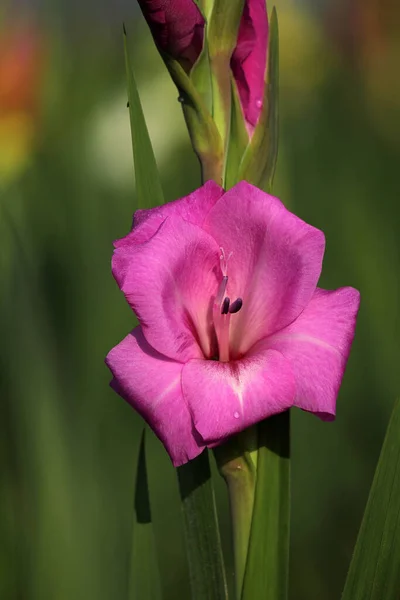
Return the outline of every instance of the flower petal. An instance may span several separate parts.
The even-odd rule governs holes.
[[[246,0],[240,25],[238,35],[237,45],[232,56],[231,63],[232,70],[237,84],[241,102],[248,128],[251,135],[256,125],[261,112],[264,93],[268,38],[269,27],[265,0]]]
[[[240,182],[226,193],[211,210],[203,226],[224,250],[227,256],[232,252],[228,267],[228,283],[227,294],[232,300],[240,296],[243,300],[243,307],[237,314],[232,315],[230,340],[233,358],[243,356],[254,343],[291,323],[307,305],[315,290],[320,275],[325,242],[323,233],[303,221],[287,210],[278,199],[245,182]]]
[[[181,391],[181,382],[182,364],[168,359],[155,351],[146,341],[139,326],[107,354],[106,362],[114,377],[111,385],[132,407],[140,413],[163,443],[176,467],[195,457],[202,452],[204,446],[198,443],[199,438],[194,430],[190,414]]]
[[[307,411],[313,412],[326,421],[335,418],[337,396],[354,336],[356,320],[360,299],[359,292],[351,287],[347,287],[332,291],[317,289],[311,301],[302,314],[290,325],[273,336],[268,340],[269,346],[281,352],[291,363],[296,382],[296,394],[295,405]]]
[[[213,181],[210,180],[192,193],[182,198],[154,208],[137,210],[134,215],[132,230],[127,236],[118,240],[114,243],[114,247],[128,246],[148,241],[156,232],[167,217],[172,216],[178,216],[195,225],[202,226],[207,215],[214,205],[223,194],[224,190]]]
[[[182,374],[182,390],[192,415],[195,428],[207,443],[219,441],[248,427],[274,414],[282,412],[292,406],[295,390],[294,380],[290,364],[279,352],[266,348],[259,343],[248,356],[242,360],[225,363],[217,361],[191,360],[184,366]]]
[[[112,262],[113,274],[128,302],[137,315],[148,343],[159,352],[173,359],[185,362],[191,358],[210,357],[212,352],[212,301],[222,277],[219,258],[219,249],[211,236],[198,227],[191,224],[179,217],[172,217],[165,220],[156,233],[149,241],[143,244],[115,248]]]

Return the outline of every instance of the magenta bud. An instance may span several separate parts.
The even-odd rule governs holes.
[[[204,20],[197,6],[193,0],[137,0],[148,24],[154,39],[160,51],[165,52],[175,59],[179,61],[188,73],[199,56],[203,47],[204,25]]]

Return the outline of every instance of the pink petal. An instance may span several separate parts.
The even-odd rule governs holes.
[[[219,250],[214,240],[200,228],[191,224],[179,217],[172,217],[165,220],[153,237],[146,243],[132,246],[118,247],[114,252],[112,264],[114,276],[130,305],[137,315],[142,326],[144,335],[151,346],[161,353],[173,359],[185,362],[190,359],[211,355],[212,301],[222,277],[219,258]]]
[[[147,209],[137,210],[134,214],[133,224],[131,233],[115,242],[114,247],[128,246],[148,241],[154,234],[167,217],[172,216],[178,216],[195,225],[202,226],[207,215],[211,209],[223,194],[224,190],[213,181],[210,180],[192,193],[182,198],[152,209]]]
[[[295,405],[303,409],[315,413],[326,421],[335,418],[337,396],[341,383],[354,335],[356,320],[360,299],[359,292],[351,287],[347,287],[332,291],[317,289],[311,301],[302,314],[290,325],[270,338],[268,342],[271,347],[280,351],[290,361],[296,380],[296,394]]]
[[[231,318],[231,347],[233,358],[241,357],[259,340],[288,325],[299,315],[311,299],[320,275],[325,242],[323,233],[303,221],[287,210],[280,201],[245,182],[240,182],[223,196],[211,210],[203,226],[224,250],[226,255],[233,253],[228,264],[228,280],[227,296],[232,300],[240,296],[243,300],[243,308]]]
[[[182,380],[183,394],[189,406],[195,427],[205,442],[209,443],[222,440],[270,416],[284,411],[292,406],[295,389],[293,374],[289,363],[280,353],[267,348],[261,343],[244,359],[227,363],[203,360],[191,360],[183,367]]]
[[[250,134],[256,125],[261,112],[264,94],[269,27],[265,0],[246,0],[238,35],[237,45],[231,60],[231,66],[236,81],[243,110]]]
[[[190,414],[181,391],[181,382],[182,364],[168,359],[155,351],[146,341],[139,326],[107,354],[106,362],[114,377],[111,385],[132,407],[140,413],[163,443],[176,467],[201,454],[204,447],[198,443],[194,430]]]

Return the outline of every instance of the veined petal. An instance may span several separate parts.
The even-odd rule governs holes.
[[[224,191],[221,187],[211,180],[192,193],[182,198],[168,203],[161,206],[150,209],[137,210],[134,214],[132,230],[127,236],[118,240],[114,243],[114,247],[129,246],[148,241],[156,232],[167,217],[172,216],[178,216],[195,225],[202,226],[207,215],[219,198],[223,195]]]
[[[181,382],[182,364],[168,359],[154,350],[146,341],[140,327],[137,327],[109,353],[106,359],[106,363],[113,375],[112,387],[136,410],[141,414],[165,446],[175,466],[180,465],[195,457],[202,452],[204,446],[198,443],[199,438],[194,430],[190,414],[181,390]]]
[[[182,374],[182,390],[192,415],[194,426],[206,443],[220,441],[270,416],[284,411],[293,405],[295,387],[293,375],[289,362],[279,352],[267,348],[259,344],[246,358],[226,363],[215,361],[191,360],[184,366]]]
[[[156,233],[148,242],[138,245],[119,247],[114,251],[112,264],[113,274],[128,302],[137,315],[148,343],[159,352],[173,359],[184,362],[193,358],[210,357],[212,350],[212,302],[222,277],[217,244],[209,234],[179,217],[172,217],[165,220]]]
[[[360,301],[360,293],[351,287],[347,287],[332,291],[317,289],[311,301],[301,315],[289,326],[272,336],[268,341],[270,347],[280,351],[291,363],[296,382],[296,392],[295,405],[307,411],[313,412],[325,420],[334,419],[336,411],[336,399],[343,376],[355,331],[356,318]]]
[[[204,227],[224,250],[226,255],[232,252],[228,267],[229,280],[227,294],[230,298],[243,298],[243,307],[231,320],[230,346],[234,358],[243,356],[258,341],[291,323],[303,310],[313,295],[320,275],[325,242],[323,233],[303,221],[287,210],[278,199],[245,182],[240,182],[226,193],[211,210],[204,223]]]

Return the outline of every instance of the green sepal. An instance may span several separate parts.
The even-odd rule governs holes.
[[[204,36],[203,47],[200,55],[190,72],[190,79],[193,85],[198,92],[202,99],[204,104],[204,109],[211,115],[213,109],[212,86],[209,55],[208,52],[208,44],[205,34]]]
[[[271,14],[269,36],[268,60],[266,82],[264,94],[263,108],[250,143],[243,157],[238,180],[245,180],[270,193],[272,188],[277,159],[278,151],[279,117],[278,111],[279,89],[279,38],[277,12],[274,6]]]
[[[343,593],[342,600],[398,600],[400,591],[400,401],[397,401],[390,420],[369,496]]]
[[[262,421],[258,426],[258,454],[256,487],[248,553],[241,600],[286,600],[288,591],[289,534],[290,528],[290,413],[287,411]]]
[[[222,139],[225,153],[227,152],[231,119],[231,72],[230,65],[231,57],[237,43],[237,37],[245,0],[215,0],[207,26],[207,37],[211,76],[213,105],[212,110],[212,115]]]
[[[232,101],[231,121],[227,159],[226,163],[225,178],[225,189],[227,190],[239,182],[239,173],[241,162],[249,142],[249,137],[246,128],[241,105],[238,91],[236,83],[233,77],[231,79]]]
[[[207,22],[210,16],[214,4],[214,0],[194,0],[195,3],[201,12],[206,22]]]
[[[128,92],[128,105],[129,109],[135,177],[136,192],[137,196],[136,208],[149,208],[164,204],[164,197],[158,170],[152,146],[146,124],[139,96],[130,61],[128,49],[126,29],[124,25],[123,32],[125,61]]]
[[[223,180],[223,168],[224,154],[222,141],[211,115],[207,109],[200,94],[187,74],[177,60],[174,59],[165,53],[162,53],[162,57],[179,92],[179,97],[193,147],[200,161],[202,169],[202,181],[212,179],[222,186]]]

